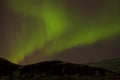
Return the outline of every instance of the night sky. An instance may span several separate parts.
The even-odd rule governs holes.
[[[120,0],[0,0],[0,57],[6,58],[7,59],[15,63],[24,64],[28,64],[49,60],[61,60],[69,62],[80,63],[90,62],[94,62],[106,59],[119,58],[120,58],[120,4]]]

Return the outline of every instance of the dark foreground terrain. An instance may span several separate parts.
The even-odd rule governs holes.
[[[70,63],[59,61],[47,61],[34,64],[28,65],[20,65],[14,64],[2,58],[0,58],[0,80],[120,80],[120,76],[119,72],[114,72],[110,70],[105,69],[100,67],[93,67],[86,65],[80,64],[76,64]]]

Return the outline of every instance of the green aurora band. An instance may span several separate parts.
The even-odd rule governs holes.
[[[34,51],[38,49],[46,56],[52,55],[64,50],[72,48],[78,46],[86,45],[94,43],[100,40],[106,39],[113,36],[120,34],[120,11],[119,0],[114,0],[116,1],[110,0],[105,0],[107,1],[102,8],[98,9],[96,12],[91,9],[91,11],[88,11],[89,7],[83,7],[77,8],[72,5],[70,5],[74,7],[72,8],[68,8],[68,4],[67,6],[62,0],[39,0],[41,1],[35,0],[9,0],[8,2],[9,8],[15,12],[21,14],[19,15],[24,15],[30,17],[34,17],[38,23],[36,24],[38,25],[28,25],[27,23],[23,22],[23,24],[20,29],[19,32],[15,38],[13,43],[11,46],[11,51],[9,57],[8,55],[8,59],[15,63],[17,63],[20,61],[24,60],[24,59],[27,55],[31,55]]]

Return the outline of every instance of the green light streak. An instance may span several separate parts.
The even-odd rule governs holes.
[[[60,36],[61,34],[65,32],[66,28],[67,26],[68,28],[68,21],[66,16],[67,16],[65,13],[64,7],[63,9],[61,6],[61,5],[56,3],[52,1],[44,1],[42,8],[42,17],[46,25],[46,31],[47,35],[46,33],[48,41],[51,40],[52,40],[56,37]]]
[[[39,1],[39,4],[34,3],[34,1],[22,0],[10,0],[8,4],[11,9],[12,10],[22,15],[26,15],[27,16],[37,18],[35,19],[39,22],[38,25],[29,25],[24,22],[24,25],[17,37],[17,39],[16,37],[12,46],[11,44],[11,52],[9,57],[8,58],[12,61],[16,63],[17,63],[25,58],[24,57],[31,54],[34,50],[38,49],[42,51],[46,56],[55,54],[55,53],[68,49],[78,46],[86,45],[94,43],[100,40],[101,40],[120,34],[120,25],[119,20],[120,22],[120,15],[119,17],[120,12],[119,10],[120,6],[118,5],[118,1],[114,1],[110,0],[102,10],[98,11],[100,12],[95,14],[99,15],[99,16],[95,18],[91,18],[91,16],[90,14],[83,11],[76,11],[79,13],[75,13],[73,9],[67,10],[62,1],[50,0],[43,0]],[[42,19],[44,25],[40,25]],[[77,18],[76,16],[77,14]]]

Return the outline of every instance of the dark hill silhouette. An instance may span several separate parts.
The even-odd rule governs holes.
[[[0,58],[0,65],[18,65],[16,64],[11,62],[3,58]]]
[[[15,64],[3,58],[0,58],[0,76],[8,75],[12,74],[16,69],[17,71],[17,69],[20,65]]]
[[[90,63],[85,63],[88,65],[96,67],[100,67],[110,70],[117,72],[120,72],[120,58],[115,58],[111,59],[108,59],[96,62]]]
[[[80,77],[93,76],[97,76],[104,77],[108,75],[109,74],[117,74],[114,72],[110,71],[103,68],[97,67],[93,67],[86,65],[80,64],[76,64],[65,62],[60,61],[56,60],[51,61],[47,61],[34,64],[26,65],[18,65],[10,62],[2,58],[0,58],[0,76],[7,76],[10,78],[8,79],[4,79],[7,80],[15,80],[19,79],[20,80],[40,80],[38,79],[43,80],[40,78],[46,78],[47,75],[48,79],[43,79],[46,80],[51,80],[51,79],[49,79],[50,76],[59,76],[59,78],[62,77],[64,78],[66,76],[75,76]],[[52,79],[53,80],[57,80],[56,79]],[[81,79],[76,79],[78,80],[79,80]],[[70,79],[65,79],[68,80]],[[74,80],[75,80],[75,79],[71,79]]]
[[[47,61],[34,64],[22,66],[20,67],[19,68],[17,72],[18,72],[20,77],[22,75],[31,76],[29,77],[36,75],[55,75],[60,76],[69,75],[67,76],[71,75],[86,76],[93,76],[97,75],[104,76],[108,73],[112,73],[113,72],[102,68],[91,67],[87,65],[78,64],[74,64],[60,61],[56,61],[56,60],[54,61]]]

